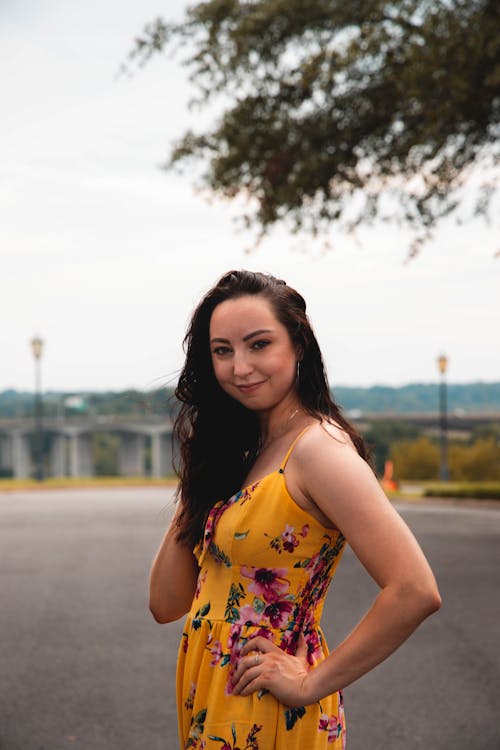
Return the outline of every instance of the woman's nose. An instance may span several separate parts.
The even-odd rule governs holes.
[[[251,373],[252,369],[251,363],[244,353],[235,352],[233,360],[233,371],[235,376],[240,377],[246,377]]]

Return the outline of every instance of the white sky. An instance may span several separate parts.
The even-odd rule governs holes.
[[[361,233],[361,245],[345,237],[333,236],[334,249],[325,253],[307,237],[300,240],[280,230],[250,255],[246,251],[252,238],[234,230],[235,208],[226,203],[209,204],[194,193],[189,178],[159,170],[170,143],[201,116],[185,107],[191,92],[179,61],[158,58],[131,78],[115,78],[119,67],[144,24],[160,15],[179,16],[188,3],[178,0],[85,0],[0,0],[0,388],[33,389],[34,369],[29,341],[36,332],[44,339],[43,388],[71,391],[154,387],[173,380],[182,362],[181,342],[190,313],[203,292],[226,270],[243,267],[275,273],[304,294],[333,385],[401,384],[437,380],[436,356],[443,351],[450,357],[449,381],[459,382],[500,380],[500,259],[493,256],[498,248],[498,230],[479,221],[441,231],[413,262],[406,264],[407,234],[386,226]]]

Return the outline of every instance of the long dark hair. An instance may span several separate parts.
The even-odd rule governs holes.
[[[317,419],[325,418],[336,422],[351,438],[359,454],[368,461],[367,449],[361,437],[343,415],[331,396],[320,350],[306,313],[306,303],[302,296],[283,281],[266,274],[242,270],[227,272],[203,298],[194,312],[184,340],[186,358],[175,393],[182,406],[174,424],[174,440],[181,451],[176,471],[180,479],[178,495],[182,503],[182,511],[178,519],[177,539],[192,547],[201,540],[206,519],[210,510],[217,501],[227,499],[239,489],[256,457],[259,445],[259,426],[256,414],[227,395],[218,384],[213,369],[209,341],[209,326],[213,310],[223,301],[247,295],[260,295],[269,301],[279,322],[285,326],[293,343],[301,353],[298,381],[298,394],[303,409]]]

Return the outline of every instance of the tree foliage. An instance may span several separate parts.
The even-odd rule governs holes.
[[[500,64],[500,2],[494,0],[206,0],[189,6],[184,21],[176,24],[159,19],[145,27],[129,57],[143,65],[153,54],[178,46],[186,52],[185,61],[200,95],[194,100],[206,104],[220,96],[220,115],[206,132],[187,132],[171,151],[170,166],[195,156],[205,165],[203,184],[218,195],[249,197],[245,221],[263,233],[283,219],[295,229],[324,230],[334,222],[348,230],[377,219],[394,219],[414,229],[416,249],[440,219],[456,210],[461,188],[473,167],[481,164],[489,175],[476,189],[474,211],[486,214],[494,188],[493,179],[499,158]]]

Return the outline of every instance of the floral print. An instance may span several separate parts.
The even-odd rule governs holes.
[[[243,576],[253,579],[253,583],[248,586],[248,591],[254,592],[258,596],[262,596],[265,602],[274,602],[278,600],[282,594],[286,593],[289,587],[289,583],[285,577],[287,570],[282,568],[249,568],[242,565],[241,572]]]
[[[288,524],[287,523],[285,529],[279,535],[272,538],[269,545],[280,554],[284,551],[291,553],[298,547],[299,541],[295,533],[295,527]],[[305,524],[298,533],[301,537],[305,538],[309,531],[309,524]]]
[[[220,750],[246,750],[259,750],[259,745],[258,740],[256,737],[257,733],[261,731],[263,725],[254,724],[247,735],[244,746],[236,746],[237,740],[237,732],[234,724],[233,723],[231,728],[232,736],[232,743],[229,741],[221,737],[209,735],[209,739],[224,743],[220,746]]]
[[[328,654],[319,624],[325,594],[345,546],[345,539],[336,529],[326,529],[296,506],[286,493],[282,470],[270,475],[214,506],[207,520],[203,542],[195,551],[200,569],[194,600],[180,643],[178,670],[179,721],[181,748],[199,750],[316,750],[343,750],[345,746],[345,726],[341,695],[336,693],[311,706],[292,708],[280,706],[267,690],[261,690],[249,697],[234,696],[231,676],[239,661],[241,649],[250,637],[258,635],[265,637],[290,654],[295,654],[300,633],[304,635],[310,669]]]

